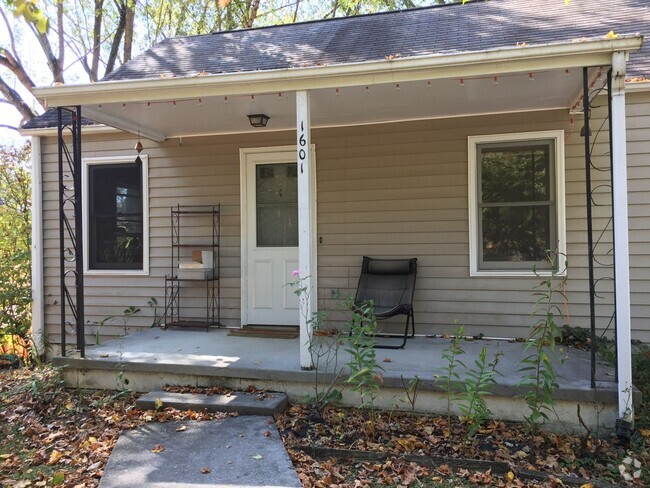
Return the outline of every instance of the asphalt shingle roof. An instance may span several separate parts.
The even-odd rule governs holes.
[[[245,72],[339,64],[381,60],[394,54],[405,57],[477,51],[516,46],[518,42],[533,45],[605,36],[611,29],[618,34],[644,34],[647,40],[640,51],[629,55],[628,77],[650,77],[650,0],[572,0],[568,6],[561,0],[478,0],[464,5],[456,4],[261,28],[166,39],[123,65],[101,81],[110,81],[195,76],[202,74]],[[51,110],[24,125],[24,130],[56,126],[56,112]]]
[[[398,54],[402,57],[487,50],[502,47],[513,47],[522,42],[532,45],[571,40],[584,37],[601,37],[611,30],[619,34],[650,33],[650,0],[574,0],[567,6],[563,0],[488,0],[462,5],[456,4],[296,24],[166,39],[120,67],[101,81],[107,81],[170,77],[196,76],[200,73],[214,74],[342,64],[385,59],[386,56]],[[631,76],[650,75],[650,40],[642,51],[631,56],[629,70]]]

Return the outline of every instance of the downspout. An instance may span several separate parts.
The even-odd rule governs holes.
[[[31,282],[32,294],[32,339],[36,355],[41,356],[45,354],[46,343],[45,336],[44,313],[43,253],[43,224],[42,220],[43,212],[42,177],[41,138],[37,136],[31,136],[31,171],[32,187],[31,226],[32,230],[31,251],[31,268],[32,278]]]

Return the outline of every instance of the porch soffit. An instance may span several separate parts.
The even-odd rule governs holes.
[[[401,59],[341,66],[189,78],[97,83],[86,85],[39,88],[35,94],[46,99],[49,106],[82,105],[82,114],[98,122],[159,141],[170,137],[251,132],[246,114],[264,113],[272,117],[265,131],[295,129],[295,97],[292,90],[310,88],[312,127],[342,126],[397,121],[570,108],[575,104],[581,91],[583,66],[592,66],[590,77],[594,80],[599,70],[604,73],[611,61],[611,52],[637,50],[643,41],[639,35],[621,38],[488,51],[458,55]]]

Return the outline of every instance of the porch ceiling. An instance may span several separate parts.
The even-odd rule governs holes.
[[[343,126],[394,121],[569,108],[576,104],[582,92],[582,69],[563,69],[513,73],[496,77],[490,76],[425,80],[311,90],[311,114],[313,127]],[[295,128],[295,97],[293,92],[275,92],[273,93],[185,98],[161,101],[143,101],[83,106],[82,114],[102,123],[158,140],[182,136],[285,130]],[[254,129],[249,125],[247,114],[265,113],[271,118],[266,128]],[[596,79],[601,68],[591,68],[589,75],[591,80]]]

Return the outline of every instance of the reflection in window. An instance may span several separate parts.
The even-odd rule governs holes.
[[[89,230],[89,269],[143,269],[143,229],[142,164],[105,164],[88,166]]]
[[[293,247],[298,246],[298,206],[297,167],[296,163],[281,163],[256,165],[256,219],[257,247]]]
[[[480,247],[479,269],[530,268],[534,265],[542,268],[546,262],[546,250],[556,248],[554,181],[554,140],[542,141],[485,144],[477,145],[478,173],[478,227]]]

